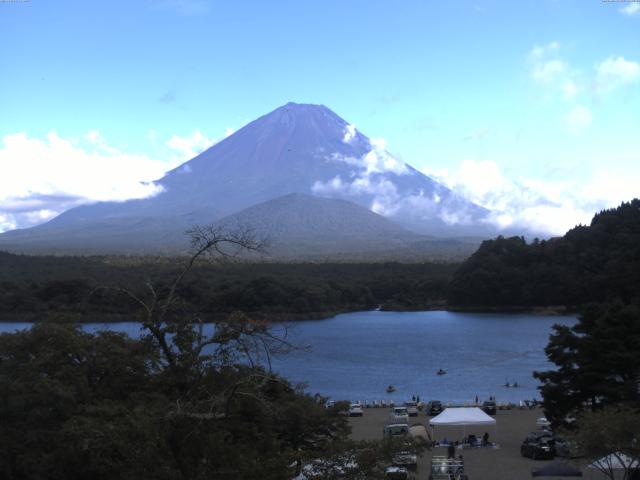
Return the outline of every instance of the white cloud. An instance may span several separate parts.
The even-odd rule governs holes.
[[[637,14],[640,13],[640,3],[638,2],[632,2],[625,6],[620,9],[620,12],[626,15],[632,16]]]
[[[452,210],[443,210],[438,216],[448,225],[468,225],[472,223],[471,217],[463,211],[460,212]]]
[[[558,95],[565,100],[570,101],[574,100],[577,95],[584,90],[581,85],[583,81],[581,74],[566,61],[560,58],[561,48],[559,42],[552,42],[547,45],[541,47],[537,46],[533,48],[528,57],[528,61],[531,71],[531,76],[534,81],[550,93]]]
[[[336,193],[340,194],[359,195],[373,195],[374,197],[397,198],[397,190],[393,182],[382,177],[372,178],[368,176],[361,176],[348,180],[344,180],[338,175],[333,178],[325,182],[319,181],[314,182],[311,188],[313,193],[321,195],[328,195]]]
[[[48,220],[68,209],[86,203],[101,201],[120,201],[157,195],[162,188],[152,182],[216,142],[197,130],[187,137],[173,135],[165,144],[168,148],[162,158],[153,158],[145,154],[126,152],[110,145],[99,130],[93,129],[75,140],[63,139],[53,131],[42,138],[29,137],[25,132],[5,135],[1,140],[0,156],[0,232],[17,228],[29,227]],[[154,145],[159,134],[152,129],[147,132],[147,139]],[[179,171],[190,174],[191,168],[187,164]],[[227,129],[225,137],[233,133],[232,129]]]
[[[592,113],[588,108],[581,105],[577,105],[565,116],[565,121],[568,128],[570,132],[574,133],[578,133],[591,125],[592,119]]]
[[[616,57],[611,56],[596,66],[597,75],[596,79],[597,85],[597,90],[601,92],[607,92],[623,86],[630,85],[640,81],[640,63],[626,60],[622,56]]]
[[[386,151],[386,141],[382,139],[369,139],[370,150],[359,158],[336,153],[324,157],[326,161],[344,163],[355,168],[349,178],[343,178],[339,175],[327,181],[317,180],[311,187],[312,192],[319,195],[341,194],[350,195],[368,195],[373,197],[371,207],[374,212],[386,215],[391,215],[397,211],[402,200],[393,181],[383,176],[387,173],[392,173],[398,175],[407,175],[412,173],[405,163],[395,158]],[[356,132],[355,126],[349,125],[345,130],[344,143],[350,143],[355,137]]]
[[[349,184],[343,182],[341,177],[338,175],[330,180],[323,182],[319,180],[314,183],[311,188],[312,192],[321,195],[326,195],[334,193],[342,193],[347,192],[349,188]]]
[[[510,228],[519,231],[531,230],[559,236],[579,223],[588,224],[597,210],[614,207],[638,195],[637,184],[638,173],[631,175],[627,172],[614,173],[609,171],[597,171],[586,179],[563,180],[525,178],[511,179],[504,175],[496,162],[489,160],[478,161],[466,159],[454,170],[425,171],[425,173],[437,179],[459,194],[492,211],[486,221],[502,229]]]
[[[46,221],[51,219],[56,216],[59,212],[49,209],[48,208],[27,212],[23,215],[29,224],[38,224]]]
[[[371,149],[363,158],[367,174],[376,173],[391,172],[400,175],[409,174],[409,170],[404,162],[398,160],[386,151],[386,141],[383,139],[372,139],[370,141]]]
[[[17,224],[14,217],[12,215],[0,213],[0,232],[2,232],[10,230],[17,228]]]
[[[612,56],[595,65],[595,71],[586,75],[574,68],[566,61],[560,57],[561,49],[557,42],[553,42],[545,46],[533,48],[528,57],[528,62],[531,69],[531,75],[534,81],[552,92],[561,92],[566,100],[573,100],[580,92],[585,90],[582,85],[589,84],[595,84],[595,90],[599,93],[607,92],[623,86],[630,85],[640,81],[640,63],[628,60],[621,56]],[[634,3],[637,7],[640,11],[640,3]]]
[[[535,46],[530,53],[530,60],[534,62],[537,61],[558,51],[561,45],[556,41],[552,41],[546,45],[540,46]]]
[[[150,158],[145,155],[121,152],[105,144],[103,139],[98,131],[92,131],[87,134],[89,145],[84,146],[62,138],[52,131],[46,135],[45,140],[28,137],[26,133],[21,133],[6,135],[3,139],[3,146],[0,150],[0,163],[3,173],[0,179],[0,192],[3,199],[25,196],[35,193],[52,195],[62,193],[82,197],[93,200],[123,200],[129,198],[144,197],[158,192],[158,187],[149,183],[162,175],[168,164]]]
[[[465,225],[471,223],[476,212],[465,211],[465,201],[456,195],[451,196],[446,188],[436,187],[434,191],[426,193],[422,191],[409,195],[399,192],[393,177],[386,174],[405,175],[412,175],[413,171],[403,162],[390,155],[386,150],[386,142],[382,139],[370,139],[370,151],[359,157],[349,156],[336,153],[324,157],[327,161],[344,163],[354,168],[350,174],[337,175],[327,181],[317,180],[310,189],[314,194],[332,196],[370,196],[370,209],[376,213],[386,216],[392,216],[401,211],[405,212],[415,219],[427,220],[438,218],[450,225]],[[477,137],[487,134],[486,130],[478,130]],[[472,177],[474,172],[467,172]]]
[[[575,81],[571,80],[566,80],[563,85],[562,87],[564,94],[565,98],[569,100],[573,99],[578,93],[579,92],[579,88]]]
[[[345,129],[343,138],[343,142],[349,144],[352,142],[356,135],[356,126],[352,124],[350,124],[345,127]]]
[[[481,197],[491,192],[501,188],[508,182],[499,169],[495,162],[486,160],[480,161],[464,160],[459,168],[457,173],[458,181],[467,186],[468,192],[474,197]]]
[[[177,135],[173,135],[166,143],[168,147],[179,152],[183,160],[189,160],[191,159],[214,144],[216,140],[208,138],[208,137],[198,130],[196,130],[188,137],[181,137]]]
[[[640,63],[628,60],[621,56],[612,56],[595,65],[595,69],[588,73],[581,72],[560,57],[561,47],[558,42],[552,42],[544,46],[535,46],[528,55],[528,61],[531,71],[531,77],[546,93],[551,100],[562,99],[572,107],[563,119],[569,132],[574,134],[582,131],[591,125],[593,118],[592,110],[577,102],[584,101],[582,93],[588,91],[586,85],[593,86],[592,93],[602,95],[622,87],[640,83]]]
[[[551,60],[544,62],[538,62],[534,65],[532,73],[534,79],[539,82],[544,83],[552,83],[566,74],[568,68],[566,64],[559,60]]]
[[[123,152],[109,145],[98,130],[91,130],[82,139],[75,142],[62,138],[52,131],[43,139],[30,137],[24,132],[4,136],[0,148],[0,167],[3,173],[0,177],[0,231],[29,226],[48,220],[65,210],[83,203],[111,200],[120,201],[151,196],[160,192],[161,188],[151,182],[163,175],[165,171],[179,164],[182,160],[176,157],[165,161],[151,158],[146,155]]]
[[[386,141],[380,138],[378,139],[373,138],[369,140],[370,144],[370,150],[360,157],[347,156],[339,153],[334,153],[325,158],[326,160],[344,163],[356,167],[359,175],[366,176],[377,173],[384,173],[388,172],[400,175],[405,175],[411,173],[405,163],[395,158],[386,151]],[[353,137],[349,137],[351,142]]]

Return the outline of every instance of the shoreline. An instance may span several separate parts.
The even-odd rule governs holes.
[[[535,315],[563,316],[576,315],[579,313],[577,308],[573,307],[568,307],[560,305],[521,306],[469,306],[457,306],[449,306],[446,310],[451,312],[462,313],[521,313]]]
[[[515,306],[475,307],[450,306],[441,304],[422,305],[416,308],[409,308],[398,305],[383,305],[373,308],[369,306],[356,306],[352,308],[333,311],[305,312],[241,312],[248,316],[274,323],[279,323],[293,321],[314,321],[330,319],[338,315],[359,312],[379,311],[386,312],[414,312],[439,311],[459,313],[480,314],[492,313],[501,314],[527,314],[545,316],[569,316],[578,314],[577,309],[560,306]],[[7,316],[0,316],[0,323],[36,323],[45,322],[75,324],[90,323],[120,323],[137,322],[138,313],[124,314],[99,314],[68,312],[61,311],[59,312],[25,312]],[[204,323],[214,323],[228,317],[234,312],[218,312],[218,313],[202,316]],[[193,316],[199,316],[193,312]]]

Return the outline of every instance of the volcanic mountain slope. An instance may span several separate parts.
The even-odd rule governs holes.
[[[181,233],[194,224],[209,224],[251,206],[292,193],[299,193],[348,200],[384,216],[419,233],[435,235],[486,235],[490,233],[481,221],[488,213],[485,209],[469,202],[415,169],[389,155],[378,142],[371,141],[325,106],[290,103],[250,123],[232,135],[167,174],[156,182],[163,191],[152,198],[122,202],[105,202],[77,207],[61,214],[46,224],[0,235],[0,248],[48,251],[66,250],[123,252],[144,250],[169,251],[185,247],[186,239]],[[301,214],[297,216],[301,228],[314,223]],[[300,231],[291,225],[291,232]]]
[[[304,194],[290,194],[250,207],[216,222],[216,225],[230,231],[237,227],[251,226],[252,232],[256,237],[267,240],[267,251],[270,256],[289,257],[343,253],[382,251],[395,248],[409,248],[416,242],[422,239],[420,235],[407,231],[386,218],[348,201],[315,197]]]

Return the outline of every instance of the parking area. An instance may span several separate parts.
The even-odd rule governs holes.
[[[456,455],[463,454],[466,474],[470,480],[518,480],[531,479],[531,467],[541,467],[550,461],[546,460],[534,460],[522,457],[520,453],[520,447],[528,433],[541,429],[536,424],[536,420],[543,415],[538,408],[531,410],[498,410],[495,416],[496,426],[489,431],[491,441],[498,443],[498,448],[485,447],[456,449]],[[364,408],[363,416],[350,418],[352,429],[352,438],[356,440],[381,439],[384,427],[389,418],[390,408]],[[436,440],[444,438],[456,439],[472,433],[481,438],[486,429],[479,427],[439,427],[436,431]],[[430,460],[433,455],[447,455],[446,447],[436,447],[427,452],[419,459],[417,472],[413,475],[419,479],[429,479]],[[410,417],[409,424],[419,423],[428,426],[429,418],[424,412],[420,412],[417,417]],[[584,469],[585,478],[589,478]]]

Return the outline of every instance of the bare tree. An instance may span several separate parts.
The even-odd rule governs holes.
[[[137,293],[127,287],[117,289],[132,299],[141,307],[144,338],[156,346],[159,353],[158,363],[160,368],[173,376],[173,383],[183,395],[176,403],[175,414],[187,414],[208,417],[223,417],[228,410],[231,402],[237,396],[255,396],[266,382],[278,380],[271,373],[271,358],[274,353],[281,353],[294,348],[287,338],[287,330],[283,327],[278,334],[274,334],[268,322],[253,319],[240,312],[233,313],[226,320],[206,325],[201,318],[190,318],[181,309],[182,303],[179,288],[185,278],[199,260],[218,261],[237,257],[241,252],[263,252],[266,244],[255,236],[251,229],[241,226],[232,230],[214,226],[195,226],[186,232],[191,238],[191,254],[169,285],[161,288],[147,279],[143,293]],[[213,371],[220,371],[235,365],[246,365],[245,374],[236,376],[234,381],[224,389],[207,392],[194,392],[194,385],[200,385],[199,380]]]

